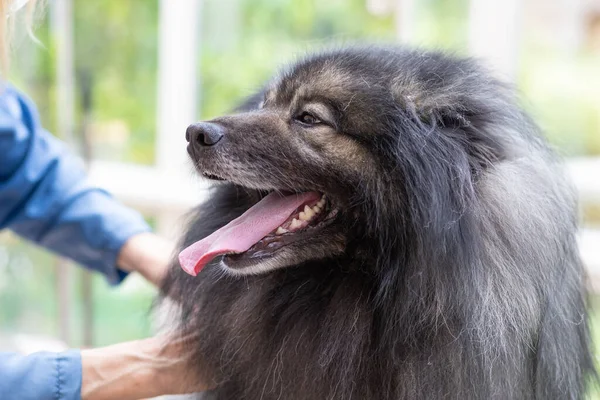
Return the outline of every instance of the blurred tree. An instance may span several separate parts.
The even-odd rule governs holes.
[[[230,110],[235,103],[261,86],[279,66],[312,50],[334,45],[371,41],[395,42],[394,15],[374,15],[367,12],[366,0],[205,0],[204,4],[198,76],[202,82],[198,118],[210,118]],[[95,140],[95,154],[102,158],[148,163],[153,163],[155,134],[158,0],[74,0],[75,36],[75,61],[79,79],[85,75],[92,80],[93,125],[92,133]],[[519,85],[528,101],[526,105],[536,115],[552,140],[563,148],[566,154],[600,154],[600,113],[597,92],[600,87],[595,71],[600,61],[598,55],[580,54],[569,60],[551,49],[543,49],[527,41],[523,45],[524,50]],[[36,34],[45,47],[35,46],[21,33],[13,77],[37,102],[47,127],[53,131],[55,126],[54,75],[55,54],[47,21],[43,21]],[[444,48],[463,54],[467,39],[468,0],[424,0],[417,2],[415,44],[431,48]],[[77,118],[81,119],[81,110],[77,111]]]
[[[91,77],[93,83],[93,117],[99,121],[124,120],[128,128],[125,147],[126,158],[132,161],[150,164],[154,158],[153,144],[155,135],[157,46],[158,0],[131,0],[125,1],[97,0],[92,2],[85,0],[75,0],[75,58],[76,70]],[[102,156],[107,157],[110,151],[106,151]]]

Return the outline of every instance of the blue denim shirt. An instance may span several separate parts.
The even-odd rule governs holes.
[[[9,86],[0,88],[0,229],[8,228],[23,237],[105,275],[111,284],[118,284],[127,275],[115,266],[118,252],[126,240],[135,234],[150,230],[141,215],[119,203],[106,192],[93,186],[87,181],[82,162],[67,150],[65,145],[42,128],[35,108],[32,103],[15,89]],[[0,399],[38,400],[55,399],[68,400],[80,398],[81,375],[81,358],[77,351],[61,353],[38,353],[26,357],[11,353],[0,353]]]

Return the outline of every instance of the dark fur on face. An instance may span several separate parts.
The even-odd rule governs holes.
[[[393,48],[352,48],[314,55],[289,67],[236,114],[215,119],[200,127],[210,145],[197,147],[192,136],[189,151],[200,174],[228,181],[215,188],[209,201],[198,208],[182,243],[182,248],[213,232],[245,211],[270,191],[318,191],[328,195],[327,218],[318,226],[293,235],[257,261],[238,255],[212,261],[196,278],[188,277],[175,262],[163,287],[164,295],[173,299],[181,315],[177,330],[198,338],[189,342],[192,366],[199,377],[211,377],[218,386],[211,394],[216,399],[512,399],[582,399],[587,379],[594,375],[589,344],[582,269],[576,244],[577,218],[575,197],[560,164],[539,135],[538,129],[517,105],[510,91],[471,61],[436,53]]]

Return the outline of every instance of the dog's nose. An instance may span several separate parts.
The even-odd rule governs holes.
[[[193,146],[212,146],[218,143],[224,137],[224,128],[219,124],[208,122],[199,122],[189,126],[186,131],[186,140]]]

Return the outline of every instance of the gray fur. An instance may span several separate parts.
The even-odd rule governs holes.
[[[198,338],[190,343],[192,371],[215,381],[217,388],[210,394],[216,399],[345,399],[581,399],[588,381],[595,376],[590,350],[583,272],[576,245],[577,209],[575,194],[564,174],[562,164],[543,140],[537,126],[521,111],[510,89],[494,79],[475,62],[438,53],[397,48],[344,48],[311,56],[287,68],[238,113],[211,121],[227,131],[219,145],[190,151],[199,171],[217,175],[230,182],[217,187],[212,198],[195,212],[181,246],[189,245],[235,218],[271,190],[315,191],[326,192],[339,212],[331,224],[284,249],[257,269],[230,271],[215,260],[195,279],[183,273],[175,262],[162,293],[179,303],[181,318],[176,329]],[[305,126],[295,121],[304,106],[316,102],[329,108],[326,125]]]

